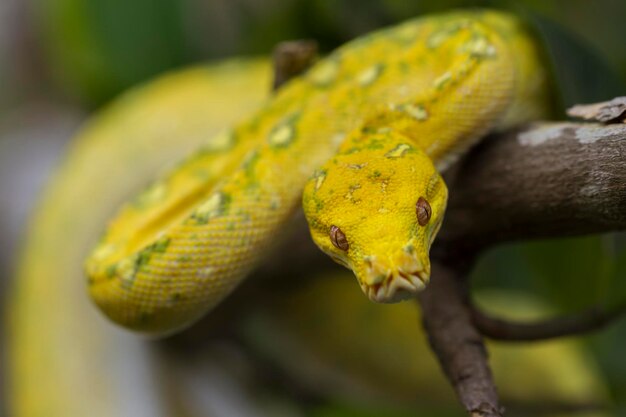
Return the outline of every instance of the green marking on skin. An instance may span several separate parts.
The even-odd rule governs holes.
[[[195,213],[191,217],[198,224],[206,224],[211,219],[223,215],[227,210],[231,200],[231,196],[222,192],[216,192],[196,209]]]
[[[106,267],[105,273],[106,277],[110,279],[115,277],[116,273],[116,265],[110,265]]]
[[[171,240],[167,237],[161,237],[153,244],[149,247],[148,248],[151,252],[158,253],[164,253],[169,245],[170,241]]]

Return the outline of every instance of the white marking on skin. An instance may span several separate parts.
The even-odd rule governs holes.
[[[371,84],[379,77],[382,72],[383,66],[379,63],[368,68],[360,73],[357,77],[357,82],[362,86],[366,86]]]
[[[355,170],[359,170],[367,166],[367,163],[364,163],[360,164],[348,164],[345,166],[349,169]]]
[[[197,274],[197,278],[200,280],[204,281],[210,279],[213,275],[215,271],[215,268],[209,266],[198,270]]]
[[[517,138],[521,146],[538,146],[550,140],[558,138],[562,134],[563,130],[569,127],[575,126],[574,124],[565,122],[563,123],[552,124],[527,132],[523,132],[519,134]]]
[[[590,144],[595,142],[608,136],[618,135],[622,135],[626,134],[626,125],[620,124],[615,125],[591,126],[584,126],[580,127],[575,130],[575,138],[582,144]]]
[[[476,39],[469,42],[466,46],[466,51],[472,55],[476,57],[492,57],[496,55],[496,49],[493,45],[489,44],[485,38],[481,37]]]
[[[320,188],[323,184],[325,180],[326,176],[325,174],[321,174],[316,177],[315,188],[316,191],[320,189]]]
[[[283,124],[276,129],[270,133],[269,141],[271,145],[277,147],[284,146],[290,142],[294,134],[294,130],[292,124]]]
[[[386,190],[388,185],[390,181],[390,179],[388,178],[381,180],[381,191],[382,193],[386,193]]]
[[[138,255],[134,255],[124,259],[118,263],[116,270],[117,274],[122,281],[122,285],[126,285],[132,282],[135,272],[135,268],[138,257]]]
[[[422,121],[427,120],[429,116],[427,112],[423,106],[419,105],[409,104],[405,104],[400,107],[401,110],[413,118],[418,121]]]
[[[402,157],[410,148],[411,150],[411,146],[407,144],[400,144],[385,154],[385,157],[390,158],[397,158]]]
[[[195,213],[196,217],[202,218],[207,220],[216,216],[219,215],[220,210],[223,200],[223,195],[219,192],[213,194],[209,199],[199,206]]]
[[[433,81],[433,84],[436,89],[439,89],[443,87],[451,80],[452,76],[451,72],[447,71]]]
[[[445,31],[439,31],[435,33],[428,39],[427,44],[427,46],[432,49],[439,47],[446,40],[450,37],[450,36],[449,32]]]
[[[357,190],[361,188],[361,185],[358,184],[350,186],[349,190],[344,196],[344,198],[352,202],[356,202],[357,200],[354,199],[354,197],[353,193]]]

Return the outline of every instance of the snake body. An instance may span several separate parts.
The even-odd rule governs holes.
[[[82,263],[89,250],[97,241],[103,225],[123,202],[146,185],[148,179],[205,142],[205,137],[259,108],[270,88],[271,67],[265,59],[232,59],[227,61],[180,70],[130,90],[86,122],[69,145],[62,162],[42,194],[29,225],[6,312],[10,333],[4,341],[8,344],[7,389],[11,417],[155,417],[176,415],[166,409],[150,359],[155,355],[150,344],[113,326],[99,314],[85,294]]]
[[[207,144],[123,207],[85,264],[92,298],[109,318],[128,328],[149,333],[168,333],[189,325],[225,298],[267,253],[302,202],[314,240],[329,256],[353,270],[362,288],[372,300],[385,302],[405,299],[426,285],[430,272],[428,251],[443,219],[448,191],[439,173],[488,132],[548,114],[549,101],[541,53],[532,36],[516,18],[496,12],[478,11],[453,13],[413,20],[352,41],[317,63],[303,76],[290,81],[255,114],[212,138]]]

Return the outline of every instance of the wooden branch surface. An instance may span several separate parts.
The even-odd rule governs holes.
[[[450,199],[444,225],[439,236],[439,244],[457,246],[461,249],[479,248],[500,242],[536,238],[566,236],[622,230],[626,229],[626,124],[607,125],[563,122],[536,125],[490,137],[470,153],[461,163],[451,182]]]

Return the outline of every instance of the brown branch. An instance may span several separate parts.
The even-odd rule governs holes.
[[[451,181],[450,199],[445,222],[439,237],[439,244],[458,253],[468,250],[476,251],[499,242],[533,238],[577,235],[626,229],[626,124],[608,125],[572,123],[544,123],[489,138],[470,153],[459,166]]]
[[[296,40],[294,41],[287,41],[279,43],[274,49],[273,54],[273,65],[274,73],[273,90],[277,89],[292,78],[299,75],[308,69],[314,61],[317,55],[318,48],[316,41],[306,40]]]
[[[467,297],[457,272],[438,264],[433,264],[433,277],[428,289],[417,297],[422,309],[423,325],[428,335],[431,346],[436,355],[443,370],[453,386],[461,403],[472,417],[499,417],[503,414],[487,359],[487,352],[481,335],[472,324],[470,311],[467,304]]]
[[[494,340],[505,341],[535,341],[544,340],[567,336],[574,336],[599,330],[618,319],[623,317],[626,313],[626,303],[608,309],[598,306],[593,307],[585,311],[570,315],[534,322],[516,322],[493,317],[484,313],[474,306],[471,307],[472,320],[474,325],[484,336]]]

